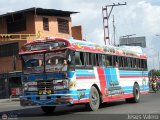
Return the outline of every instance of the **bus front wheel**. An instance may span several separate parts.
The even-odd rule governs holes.
[[[127,98],[126,101],[128,103],[138,103],[140,98],[140,89],[138,84],[135,84],[133,88],[133,98]]]
[[[41,108],[43,111],[44,112],[48,114],[49,114],[53,113],[56,107],[57,106],[41,106]]]
[[[98,90],[93,86],[92,85],[90,92],[89,99],[89,103],[86,104],[86,106],[87,110],[91,111],[95,111],[99,109],[100,103],[100,96]]]

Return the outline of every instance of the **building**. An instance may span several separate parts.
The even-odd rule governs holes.
[[[75,39],[79,39],[83,37],[82,36],[81,26],[72,27],[71,13],[72,14],[74,14],[78,12],[65,11],[52,9],[34,8],[36,7],[32,8],[31,8],[13,12],[9,12],[5,14],[0,15],[0,67],[0,98],[5,98],[10,96],[11,94],[11,90],[12,88],[21,87],[21,62],[18,57],[18,53],[21,46],[27,42],[28,42],[37,38],[42,38],[50,36],[57,37],[69,38],[73,36],[74,36]]]
[[[134,46],[140,46],[144,48],[146,47],[146,41],[145,37],[125,37],[127,36],[120,38],[120,45],[123,46],[121,45]]]

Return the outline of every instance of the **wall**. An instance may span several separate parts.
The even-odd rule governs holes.
[[[74,39],[80,40],[84,39],[82,37],[82,27],[80,26],[73,26],[72,29],[72,35]]]
[[[0,73],[10,72],[14,71],[13,67],[13,60],[14,60],[13,56],[9,56],[7,57],[1,57],[0,60],[0,65],[1,65],[0,69]],[[18,42],[19,46],[19,51],[21,49],[22,45],[23,45],[28,41],[24,40],[22,41],[12,41],[4,42],[0,42],[0,45],[4,44],[15,43],[13,42]],[[22,66],[21,68],[21,62],[18,56],[16,56],[16,70],[15,71],[21,71]]]
[[[7,30],[6,19],[2,17],[1,19],[0,17],[0,34],[6,34],[7,32]]]
[[[36,26],[35,30],[37,34],[40,30],[40,32],[42,37],[59,37],[68,38],[72,36],[71,27],[71,18],[69,17],[62,17],[48,16],[35,16],[35,26]],[[64,19],[69,20],[69,34],[59,33],[58,31],[58,27],[57,18],[61,18]],[[49,31],[47,31],[43,30],[43,17],[45,17],[49,19]]]
[[[24,14],[26,17],[26,30],[25,31],[15,32],[11,34],[35,34],[35,28],[34,15],[30,13]],[[0,34],[7,34],[7,27],[6,18],[0,18]]]

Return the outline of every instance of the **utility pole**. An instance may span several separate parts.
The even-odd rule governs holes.
[[[109,35],[109,21],[108,21],[114,6],[126,5],[126,2],[122,4],[120,3],[116,4],[114,3],[111,5],[107,5],[104,7],[102,7],[103,22],[104,34],[104,42],[106,46],[106,41],[108,41],[109,46],[111,43]],[[110,11],[108,13],[108,8],[111,7]]]
[[[114,21],[115,23],[114,18],[114,14],[113,16],[113,33],[114,41],[113,45],[115,46],[116,45],[115,38],[115,29],[116,29],[115,25]]]

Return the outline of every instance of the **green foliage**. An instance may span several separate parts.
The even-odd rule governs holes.
[[[160,70],[153,70],[155,69],[149,71],[149,76],[160,76]]]

